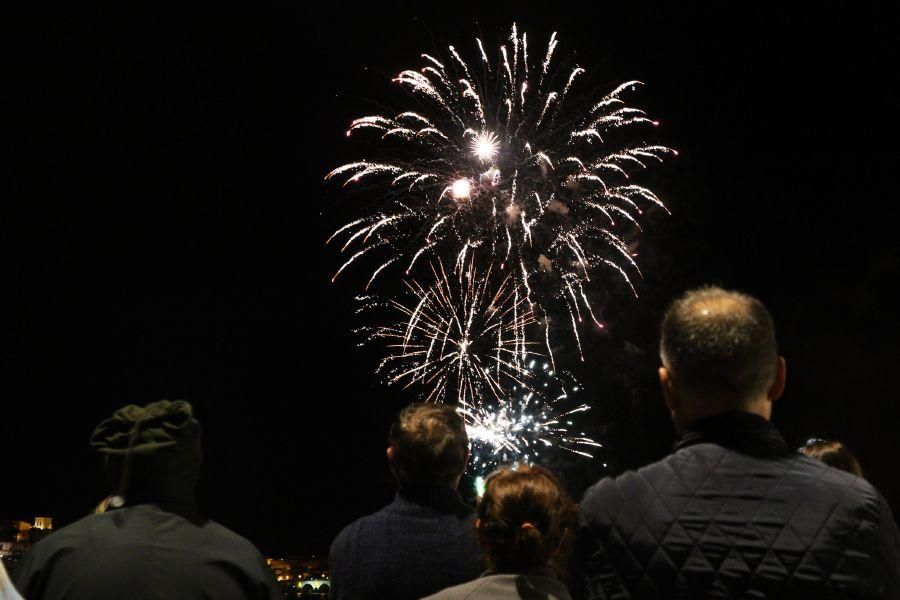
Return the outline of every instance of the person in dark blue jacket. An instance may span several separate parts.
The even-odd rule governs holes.
[[[863,479],[792,451],[770,421],[773,404],[783,393],[786,376],[785,360],[778,355],[773,321],[761,302],[744,294],[708,287],[686,293],[669,307],[662,324],[660,379],[664,398],[680,437],[671,456],[641,469],[601,481],[587,491],[580,506],[577,552],[580,596],[590,598],[900,598],[900,538],[892,513],[879,493]]]
[[[331,598],[337,600],[416,600],[448,587],[476,578],[480,571],[480,556],[474,528],[475,514],[456,490],[468,460],[468,438],[462,417],[450,405],[414,404],[401,411],[391,427],[387,457],[399,489],[394,501],[376,513],[362,518],[347,526],[333,542],[330,554]]]

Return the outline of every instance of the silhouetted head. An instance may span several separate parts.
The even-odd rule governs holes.
[[[681,431],[697,418],[728,411],[744,411],[758,414],[768,419],[771,415],[771,403],[782,394],[785,381],[785,361],[778,354],[773,319],[760,301],[748,295],[715,287],[704,287],[686,293],[672,303],[666,312],[662,323],[660,353],[662,364],[659,373],[664,395],[677,429]]]
[[[398,415],[390,429],[387,456],[393,473],[401,490],[418,487],[445,486],[456,487],[468,460],[468,437],[463,419],[451,405],[417,403],[404,408]]]
[[[862,477],[863,473],[861,466],[857,458],[853,454],[845,445],[838,441],[828,440],[813,438],[808,441],[800,450],[805,455],[820,461],[832,467],[848,472],[857,476]]]
[[[191,405],[187,402],[162,400],[145,406],[129,405],[120,409],[97,426],[91,438],[91,447],[103,455],[112,495],[124,497],[126,503],[151,502],[182,504],[192,504],[202,459],[200,444],[200,423],[193,417]]]
[[[555,557],[565,554],[572,537],[576,507],[556,477],[549,470],[535,466],[518,466],[497,470],[486,480],[484,493],[478,506],[476,527],[483,554],[490,569],[502,572],[521,572],[550,564]]]

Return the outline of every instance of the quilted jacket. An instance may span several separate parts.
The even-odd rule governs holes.
[[[600,481],[586,492],[580,508],[577,557],[579,596],[590,599],[660,598],[900,598],[900,537],[890,510],[878,492],[863,479],[832,468],[788,449],[777,429],[761,417],[747,413],[729,413],[702,419],[690,427],[667,458],[636,471]]]

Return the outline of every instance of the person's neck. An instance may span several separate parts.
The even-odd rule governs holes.
[[[681,435],[675,445],[676,450],[699,444],[710,443],[751,455],[763,457],[781,456],[788,453],[788,449],[780,433],[765,416],[746,411],[731,411],[717,413],[698,419],[691,423]]]
[[[398,490],[398,496],[405,501],[422,506],[439,509],[456,509],[462,502],[461,497],[456,489],[447,484],[408,484],[401,486]]]
[[[681,404],[685,409],[673,413],[673,422],[678,436],[683,435],[694,423],[717,415],[737,413],[746,413],[756,415],[768,421],[771,415],[766,409],[765,400],[755,400],[747,402],[721,401],[706,402],[691,399]]]
[[[133,506],[141,504],[151,504],[167,511],[187,517],[199,516],[196,499],[194,492],[180,491],[176,492],[137,490],[124,493],[125,506]]]

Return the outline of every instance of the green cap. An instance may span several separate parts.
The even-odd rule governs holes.
[[[172,449],[183,444],[197,441],[200,434],[200,424],[193,416],[192,405],[185,401],[160,400],[144,406],[128,405],[116,411],[112,417],[101,422],[94,430],[90,443],[92,448],[105,455],[149,455],[165,449]]]

